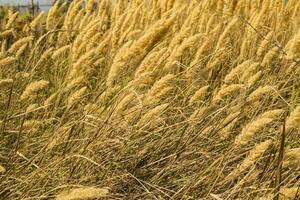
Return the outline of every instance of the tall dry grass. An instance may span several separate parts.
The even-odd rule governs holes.
[[[299,146],[300,98],[299,86],[300,42],[300,2],[296,0],[240,0],[229,1],[217,0],[100,0],[75,0],[69,5],[58,0],[48,13],[40,13],[35,16],[22,17],[20,13],[6,10],[0,22],[0,199],[219,199],[300,199],[300,172]],[[282,146],[282,133],[285,140]]]

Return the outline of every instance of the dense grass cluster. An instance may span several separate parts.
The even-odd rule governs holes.
[[[51,199],[64,200],[87,199],[205,199],[220,200],[239,199],[244,200],[300,199],[300,0],[262,0],[86,0],[75,0],[69,5],[58,1],[48,13],[42,13],[24,18],[18,12],[4,11],[0,21],[0,199]]]

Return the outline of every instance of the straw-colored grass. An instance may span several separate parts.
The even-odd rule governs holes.
[[[189,199],[227,200],[242,199],[299,199],[300,175],[299,167],[300,95],[299,87],[300,63],[300,2],[296,0],[229,0],[75,0],[70,3],[56,2],[49,12],[30,14],[25,15],[7,8],[0,8],[0,199],[16,200],[43,199]]]

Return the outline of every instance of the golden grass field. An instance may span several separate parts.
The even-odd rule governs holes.
[[[46,199],[67,200],[108,199],[120,200],[124,199],[185,200],[192,199],[215,200],[296,200],[300,198],[300,0],[262,0],[86,0],[75,0],[69,5],[57,2],[48,13],[38,13],[34,16],[5,9],[1,11],[0,30],[0,200],[42,200]]]

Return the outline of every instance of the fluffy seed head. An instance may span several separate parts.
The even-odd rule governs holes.
[[[143,127],[141,126],[149,125],[149,123],[154,123],[151,121],[155,118],[158,118],[159,116],[163,114],[163,113],[167,108],[169,105],[169,103],[165,103],[167,104],[163,104],[156,107],[152,109],[143,115],[140,120],[137,124],[138,127]],[[151,127],[153,127],[153,124],[151,124]]]
[[[279,49],[278,47],[275,47],[273,48],[269,51],[268,52],[264,57],[262,62],[262,66],[268,66],[272,61],[278,53]]]
[[[24,44],[28,44],[29,43],[34,39],[33,36],[27,36],[29,37],[25,37],[20,39],[14,43],[13,44],[8,51],[11,53],[16,52],[20,49],[18,48],[21,48]]]
[[[39,92],[39,91],[43,90],[49,85],[49,81],[43,80],[39,80],[41,81],[36,81],[29,84],[25,89],[20,97],[20,100],[23,101],[29,99]]]
[[[37,27],[41,22],[41,21],[45,14],[43,10],[42,12],[40,12],[38,16],[36,16],[34,20],[32,20],[31,24],[30,22],[30,26],[32,29],[36,29]]]
[[[107,188],[86,187],[85,187],[81,188],[77,188],[64,191],[57,195],[56,200],[69,200],[92,199],[99,199],[107,197],[107,196],[109,193],[109,189]]]
[[[283,199],[292,199],[290,200],[298,198],[300,194],[300,188],[298,187],[289,188],[285,187],[281,187],[283,188],[280,188],[280,197]]]
[[[258,49],[256,54],[259,56],[261,56],[263,53],[267,48],[270,43],[273,36],[273,31],[270,31],[266,36],[265,38],[261,43]]]
[[[159,101],[161,98],[162,97],[170,92],[172,88],[172,82],[174,81],[175,77],[176,76],[172,74],[168,74],[156,82],[154,84],[151,88],[146,95],[145,99],[144,101],[149,104]]]
[[[246,170],[260,160],[261,157],[267,149],[271,146],[272,142],[272,140],[268,140],[258,144],[253,148],[242,162],[242,163],[235,168],[229,175],[228,177],[231,179],[232,179],[245,172],[245,170]]]
[[[87,87],[82,87],[82,88],[74,92],[68,99],[67,105],[69,108],[75,105],[84,95],[86,93]]]
[[[13,79],[0,79],[0,87],[1,89],[10,85],[13,83]]]
[[[3,37],[3,39],[11,35],[12,35],[13,31],[11,30],[8,30],[1,32],[0,35],[1,40]]]
[[[270,96],[268,95],[273,94],[276,89],[276,87],[272,86],[261,86],[258,88],[249,95],[247,99],[247,102],[254,102],[260,100],[260,98],[267,96],[265,95]]]
[[[257,117],[257,119],[251,122],[244,127],[241,134],[237,136],[235,140],[235,144],[238,146],[245,145],[249,142],[254,135],[267,125],[274,121],[274,120],[278,119],[280,115],[284,112],[282,109],[277,109],[269,111],[268,111],[264,113]]]
[[[248,68],[252,61],[250,60],[248,60],[240,64],[236,67],[231,70],[225,77],[224,82],[227,84],[231,83],[235,78],[239,77],[244,70]]]
[[[26,49],[27,49],[27,44],[24,44],[17,50],[16,55],[16,59],[20,59],[20,57],[24,54]]]
[[[52,60],[53,58],[54,60],[58,58],[60,56],[67,53],[70,49],[70,45],[66,45],[62,47],[61,47],[53,52],[52,56]]]
[[[57,16],[59,6],[59,2],[61,1],[56,1],[55,3],[50,9],[47,16],[46,23],[46,29],[49,30],[53,29],[55,26],[55,19]]]
[[[47,106],[53,104],[56,99],[58,95],[58,93],[52,93],[54,94],[50,95],[51,96],[47,98],[44,102],[44,106]]]
[[[213,101],[214,102],[220,101],[221,100],[229,96],[233,93],[241,90],[242,88],[243,90],[244,85],[242,84],[232,84],[228,86],[226,86],[223,88],[221,88],[219,92],[214,96]]]
[[[241,76],[241,80],[245,82],[249,79],[250,76],[257,71],[259,66],[260,66],[260,63],[258,62],[253,62],[253,63],[248,66],[248,67],[244,69],[242,74]]]
[[[208,84],[207,86],[204,86],[197,90],[191,98],[190,97],[189,104],[191,105],[196,102],[202,100],[205,96],[206,95],[209,88]]]
[[[11,27],[15,21],[18,16],[19,12],[17,12],[11,15],[10,16],[8,21],[6,25],[5,26],[6,29],[12,28]]]
[[[300,164],[300,148],[292,148],[294,149],[290,149],[285,152],[284,157],[283,166],[286,167],[291,167],[296,166]]]
[[[220,36],[218,42],[216,46],[216,50],[218,50],[222,48],[227,42],[228,36],[230,33],[234,32],[234,30],[236,27],[239,21],[240,20],[236,17],[234,17],[228,24],[221,35]]]
[[[1,164],[0,166],[0,174],[2,174],[6,172],[6,170]]]
[[[288,50],[287,55],[288,59],[294,59],[292,58],[299,59],[300,57],[300,31],[298,31],[298,32],[290,42],[290,46]]]
[[[287,118],[286,125],[287,130],[295,129],[300,130],[300,106],[297,106],[291,113],[289,117]]]
[[[262,76],[262,71],[260,71],[258,72],[249,78],[248,83],[247,81],[247,86],[250,88],[251,87],[258,81],[259,81]]]
[[[8,57],[1,59],[0,60],[0,67],[12,65],[17,59],[15,57],[9,56]]]

